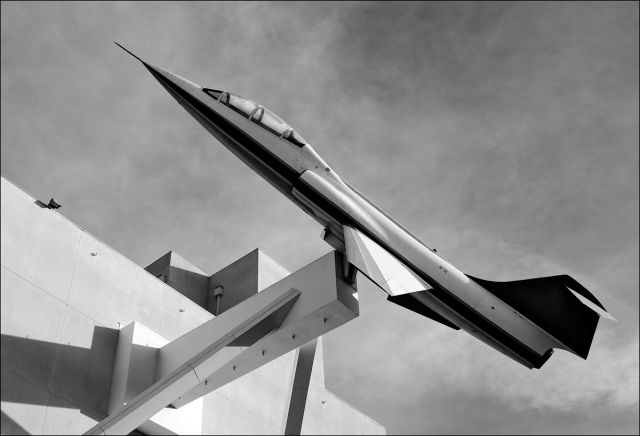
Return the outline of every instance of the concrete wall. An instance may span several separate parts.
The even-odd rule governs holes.
[[[207,308],[207,288],[209,279],[207,275],[175,252],[170,251],[160,258],[145,268],[145,270],[166,283],[197,304],[202,307]]]
[[[354,434],[386,434],[384,427],[366,415],[354,408],[336,395],[325,389],[324,379],[324,364],[322,338],[320,338],[318,347],[315,354],[313,368],[306,402],[301,434],[341,434],[345,433]]]
[[[119,326],[138,320],[170,340],[175,338],[211,318],[211,314],[100,241],[76,226],[56,211],[47,208],[12,184],[2,178],[1,191],[1,367],[2,433],[81,433],[105,416]]]
[[[153,270],[172,265],[181,267],[172,278],[175,286],[186,281],[191,285],[182,288],[184,295],[72,223],[56,211],[50,209],[2,177],[1,196],[1,378],[1,434],[80,434],[105,417],[119,328],[136,320],[170,341],[214,317],[206,308],[206,295],[200,291],[208,276],[183,259],[167,254],[147,268]],[[203,430],[204,434],[283,434],[296,362],[297,349],[204,397]],[[383,433],[385,429],[325,390],[320,347],[316,356],[303,423],[303,433]],[[279,279],[286,271],[258,250],[246,258],[261,266],[250,280],[252,285],[243,288],[259,290]],[[225,280],[225,297],[231,295],[234,281],[222,274],[216,280]]]

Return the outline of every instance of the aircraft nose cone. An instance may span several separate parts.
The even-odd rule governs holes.
[[[117,42],[115,40],[114,43],[126,52],[144,64],[146,64],[144,61],[132,52]]]
[[[158,68],[151,65],[146,62],[129,50],[117,42],[114,41],[115,44],[121,48],[126,52],[139,61],[158,79],[157,74],[159,74]]]
[[[146,62],[129,50],[120,44],[114,41],[114,43],[143,64],[148,71],[166,88],[169,87],[173,88],[176,86],[191,92],[202,89],[202,87],[186,79],[168,71],[150,64]]]

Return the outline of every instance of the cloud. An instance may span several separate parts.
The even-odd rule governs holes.
[[[568,273],[594,292],[619,322],[601,322],[588,361],[558,351],[541,371],[529,371],[480,343],[387,302],[380,292],[363,284],[360,317],[330,335],[325,340],[328,387],[396,432],[428,433],[638,432],[638,3],[472,3],[256,2],[52,3],[2,2],[2,147],[1,172],[38,197],[61,199],[65,215],[144,267],[171,248],[210,274],[258,246],[293,271],[329,250],[319,237],[320,227],[219,144],[176,104],[142,67],[111,43],[115,39],[150,61],[204,85],[231,90],[266,105],[297,129],[337,172],[465,272],[496,281]]]

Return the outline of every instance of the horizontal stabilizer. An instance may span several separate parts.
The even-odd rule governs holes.
[[[361,232],[348,226],[344,226],[344,235],[347,259],[351,264],[387,293],[394,296],[425,290],[431,287],[400,262],[397,258]]]
[[[405,308],[415,312],[451,328],[458,331],[461,327],[459,327],[429,308],[424,304],[419,301],[416,297],[419,294],[425,294],[426,290],[413,293],[405,294],[394,296],[388,295],[387,300],[397,304]]]
[[[611,315],[600,305],[596,304],[581,294],[575,291],[568,286],[567,287],[578,300],[598,314],[601,317],[617,322],[616,318]]]
[[[565,345],[568,350],[586,359],[591,345],[600,315],[610,317],[602,305],[590,292],[574,279],[567,275],[554,276],[507,282],[495,282],[468,276],[473,280],[561,342]]]

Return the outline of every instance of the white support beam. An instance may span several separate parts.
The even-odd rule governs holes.
[[[166,339],[142,324],[135,321],[119,329],[118,342],[111,382],[107,415],[111,414],[135,398],[138,394],[155,383],[154,377],[159,349],[168,343]],[[142,433],[156,435],[167,434],[202,434],[203,422],[204,399],[200,398],[179,409],[165,407],[138,428]]]
[[[306,266],[158,350],[155,383],[84,434],[127,434],[168,405],[178,408],[297,348],[358,316],[358,302],[355,288],[344,281],[342,255],[337,252],[332,252]],[[252,345],[245,349],[226,346],[235,341],[236,343],[249,341]]]
[[[219,355],[209,359],[202,359],[193,366],[201,381],[197,386],[171,403],[175,407],[180,407],[287,353],[357,317],[359,313],[359,308],[355,288],[345,282],[342,272],[342,255],[338,252],[331,252],[281,280],[272,286],[292,287],[301,290],[300,296],[280,326],[271,332],[265,332],[265,336],[243,351],[231,358]]]
[[[134,398],[128,403],[118,409],[102,421],[84,433],[88,435],[95,434],[127,434],[132,431],[183,394],[199,384],[200,380],[194,369],[194,363],[214,354],[262,320],[279,309],[295,300],[301,294],[296,288],[272,287],[260,293],[184,335],[194,339],[193,332],[209,335],[207,340],[199,342],[205,346],[200,348],[200,352],[192,356],[186,355],[180,365]]]

